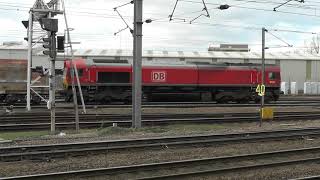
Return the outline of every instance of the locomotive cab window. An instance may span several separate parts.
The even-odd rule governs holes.
[[[268,74],[269,80],[275,80],[276,78],[276,73],[274,72],[269,72]]]
[[[83,76],[83,69],[77,69],[78,71],[78,76],[81,77]]]

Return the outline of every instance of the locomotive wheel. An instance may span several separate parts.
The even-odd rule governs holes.
[[[39,105],[41,103],[41,99],[38,97],[34,96],[32,99],[32,104],[37,105]]]
[[[237,103],[244,104],[248,104],[250,101],[248,97],[242,99],[240,99],[236,101]]]
[[[269,96],[265,96],[265,98],[264,102],[266,103],[270,103],[271,99]]]
[[[261,99],[259,98],[257,98],[253,101],[258,104],[259,103],[261,102]]]
[[[145,102],[152,102],[153,100],[152,94],[146,94],[144,95],[142,100]],[[130,103],[131,101],[131,96],[130,98]]]
[[[217,103],[222,104],[224,104],[228,102],[228,97],[224,96],[219,99],[217,99]]]
[[[203,102],[207,102],[212,101],[212,94],[208,92],[204,93],[201,93],[201,101]]]
[[[67,102],[71,102],[72,96],[70,95],[66,95],[65,98],[66,103]]]
[[[109,97],[104,97],[102,101],[100,101],[104,104],[108,104],[111,103],[111,98]]]
[[[17,100],[14,96],[10,95],[7,95],[4,101],[6,104],[10,105],[14,105],[17,101]]]
[[[131,105],[132,103],[132,102],[131,98],[127,98],[124,100],[124,104],[127,105]]]
[[[271,100],[271,98],[267,96],[265,96],[264,103],[269,103]],[[258,98],[254,100],[255,102],[255,103],[259,104],[257,103],[261,103],[261,98]]]

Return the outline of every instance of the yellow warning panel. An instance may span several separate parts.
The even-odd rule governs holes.
[[[261,109],[261,116],[263,120],[272,120],[274,117],[274,109],[270,107],[265,107]]]

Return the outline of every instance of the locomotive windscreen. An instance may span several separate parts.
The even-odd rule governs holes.
[[[98,83],[129,83],[130,81],[130,73],[128,72],[98,72]]]

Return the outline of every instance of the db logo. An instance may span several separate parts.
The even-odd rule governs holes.
[[[165,82],[166,80],[166,72],[164,71],[153,71],[152,74],[152,81],[155,82]]]

